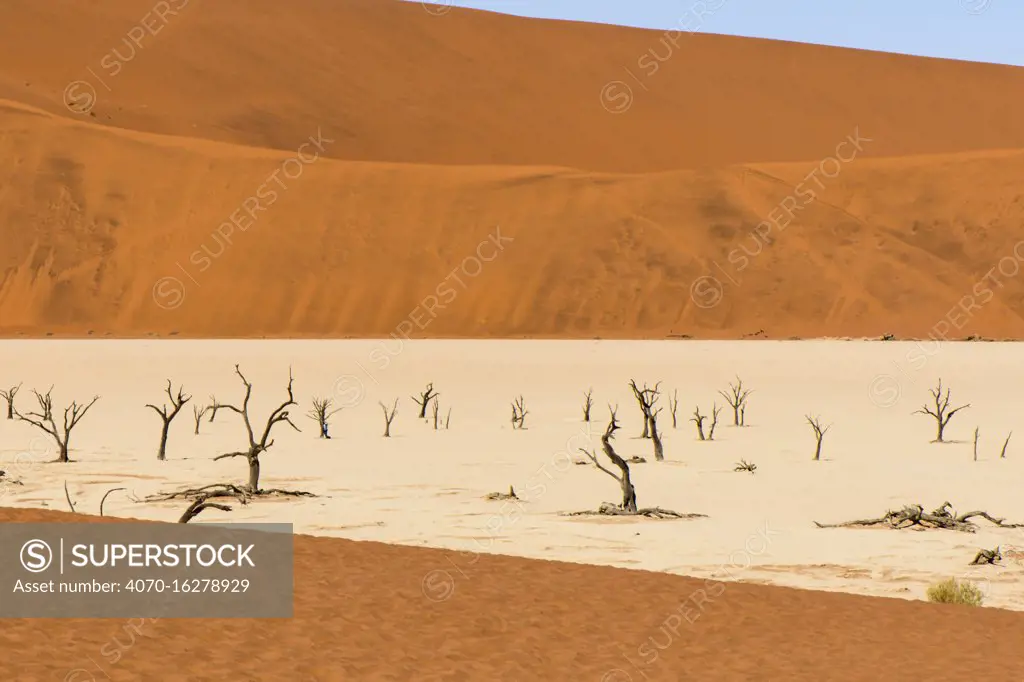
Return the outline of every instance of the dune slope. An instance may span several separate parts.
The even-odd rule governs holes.
[[[416,2],[299,0],[288,5],[254,0],[243,14],[223,4],[118,0],[97,6],[10,0],[0,23],[0,302],[0,335],[364,336],[397,333],[419,336],[662,337],[929,335],[1024,336],[1024,292],[1017,277],[1024,246],[1016,246],[1024,205],[1014,181],[1024,168],[1023,69],[745,39],[532,20],[458,9],[436,16]],[[714,15],[703,17],[702,30],[714,30]]]
[[[284,5],[272,0],[251,0],[244,13],[229,5],[182,0],[113,0],[100,5],[70,1],[6,0],[0,30],[0,98],[19,100],[65,116],[65,86],[82,80],[96,93],[93,121],[106,125],[290,150],[319,126],[333,131],[339,142],[328,155],[351,160],[437,164],[555,165],[602,171],[640,172],[758,161],[799,161],[820,158],[856,125],[878,140],[871,154],[889,156],[1024,146],[1024,129],[1017,114],[1024,104],[1024,69],[722,36],[654,31],[569,22],[539,21],[457,8],[436,17],[418,3],[393,0],[297,0]],[[714,33],[715,13],[695,17],[680,7],[680,23]],[[68,94],[81,105],[86,85]],[[606,111],[624,108],[631,90],[632,106],[617,116]]]
[[[3,679],[67,681],[157,679],[176,682],[234,679],[368,680],[591,679],[612,682],[714,679],[724,682],[755,679],[863,681],[882,679],[925,679],[951,682],[975,678],[1018,679],[1024,672],[1018,644],[1024,633],[1024,619],[1011,612],[713,581],[628,570],[299,536],[295,538],[294,619],[14,620],[4,623],[3,639],[8,655],[0,659]],[[39,522],[96,520],[58,512],[0,509],[0,522]],[[933,632],[957,632],[957,647],[935,638]]]
[[[556,167],[456,167],[338,161],[324,156],[303,164],[297,154],[112,129],[13,106],[0,107],[0,219],[6,245],[0,265],[0,333],[188,336],[663,336],[668,333],[717,338],[764,332],[775,337],[897,333],[925,336],[937,326],[951,337],[1024,335],[1024,286],[1018,273],[1024,245],[1014,248],[1024,218],[1024,195],[1013,179],[1024,176],[1024,152],[877,160],[857,155],[831,179],[817,162],[611,175]],[[323,129],[321,147],[331,149],[331,131]],[[312,144],[301,153],[309,161],[319,152]]]

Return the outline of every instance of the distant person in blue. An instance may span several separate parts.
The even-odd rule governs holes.
[[[322,426],[322,437],[325,438],[330,439],[330,437],[328,433],[328,426],[326,422],[323,422],[321,426]]]

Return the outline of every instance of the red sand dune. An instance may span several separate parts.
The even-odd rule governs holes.
[[[921,679],[955,682],[971,679],[1016,680],[1024,676],[1024,659],[1020,654],[1024,620],[1013,612],[702,580],[658,573],[300,536],[295,539],[295,618],[288,620],[20,620],[3,622],[0,679],[24,681],[158,680],[162,682],[402,680],[503,680],[591,680],[597,682],[778,680],[848,682]],[[97,520],[56,512],[0,510],[0,523]]]
[[[364,336],[406,332],[415,337],[663,337],[670,334],[707,338],[880,335],[1024,337],[1021,234],[1024,166],[1024,69],[709,35],[664,36],[663,32],[525,19],[457,9],[438,17],[416,4],[379,0],[248,1],[244,14],[224,3],[134,0],[94,2],[7,0],[0,28],[0,321],[1,335]],[[63,103],[86,104],[90,86],[97,96],[90,114],[74,114]],[[482,246],[500,225],[504,251]],[[635,96],[627,111],[608,113],[625,102],[625,83]],[[840,143],[856,131],[864,138],[859,149]]]

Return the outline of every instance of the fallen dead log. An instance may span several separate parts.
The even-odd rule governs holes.
[[[969,520],[978,517],[983,518],[995,525],[1004,528],[1022,528],[1024,524],[1006,523],[1005,519],[997,518],[984,511],[976,510],[957,515],[950,504],[947,500],[941,507],[927,513],[920,504],[908,505],[897,511],[888,510],[882,517],[870,519],[862,519],[833,524],[825,524],[815,521],[815,525],[819,528],[862,527],[888,527],[894,529],[942,529],[976,533],[978,526]]]

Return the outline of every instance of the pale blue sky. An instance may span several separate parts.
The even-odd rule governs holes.
[[[1009,64],[1024,66],[1024,0],[705,0],[708,7],[721,7],[706,18],[700,28],[701,32],[769,38],[946,58]],[[675,27],[700,0],[433,0],[441,4],[468,7],[525,16],[574,20],[661,29]]]

